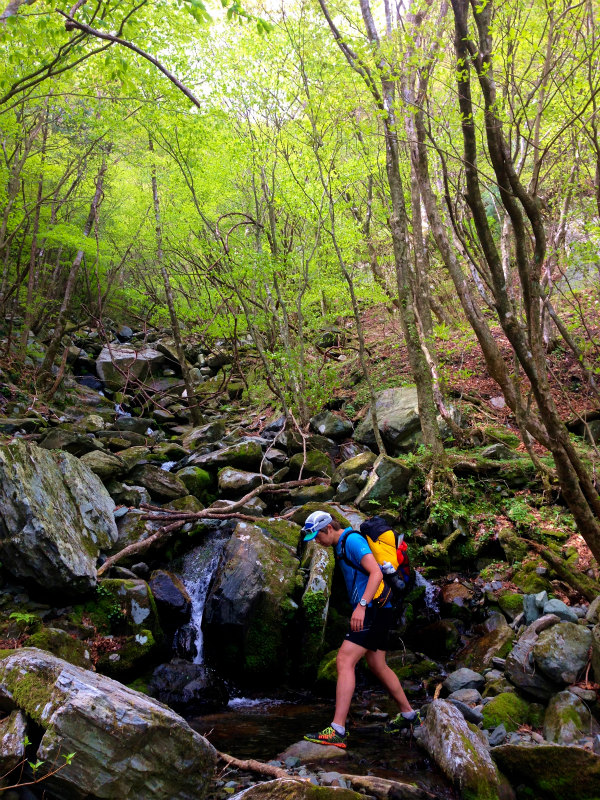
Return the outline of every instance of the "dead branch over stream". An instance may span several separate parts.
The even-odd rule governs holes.
[[[150,520],[160,520],[169,524],[163,525],[153,534],[126,547],[114,555],[109,557],[96,571],[99,578],[110,569],[113,565],[127,556],[143,552],[150,549],[159,542],[163,542],[187,523],[205,519],[212,519],[225,520],[231,518],[236,518],[252,522],[259,522],[264,518],[238,513],[238,510],[254,497],[266,492],[271,493],[284,492],[291,489],[306,486],[329,483],[328,479],[313,477],[313,478],[277,483],[265,483],[257,487],[227,508],[207,508],[197,512],[189,512],[166,509],[161,507],[147,504],[141,504],[140,508],[149,512],[143,518]]]

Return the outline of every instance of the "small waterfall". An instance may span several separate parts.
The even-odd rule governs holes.
[[[216,531],[206,542],[187,553],[183,560],[182,579],[191,599],[192,609],[190,622],[196,632],[195,639],[196,654],[192,663],[203,664],[203,644],[202,621],[208,588],[219,563],[227,538],[220,538]]]
[[[425,591],[424,598],[427,609],[434,614],[439,615],[440,611],[439,605],[437,599],[438,591],[437,587],[425,579],[418,570],[415,570],[415,585],[419,587],[424,587]]]

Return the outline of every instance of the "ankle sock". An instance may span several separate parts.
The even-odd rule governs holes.
[[[339,725],[335,723],[332,723],[331,726],[340,736],[344,736],[345,734],[345,727]]]
[[[416,715],[416,711],[413,710],[409,712],[401,712],[402,717],[410,721],[410,720],[414,719]]]

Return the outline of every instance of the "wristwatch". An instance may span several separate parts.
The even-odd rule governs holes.
[[[359,602],[359,605],[362,607],[366,607],[368,604],[366,599],[365,598],[361,598]]]

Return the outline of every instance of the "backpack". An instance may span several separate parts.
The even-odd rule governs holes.
[[[383,574],[383,579],[375,594],[373,600],[378,606],[383,606],[389,601],[393,605],[398,605],[414,585],[414,572],[411,567],[409,559],[407,546],[404,540],[404,535],[396,533],[382,517],[374,516],[361,524],[359,531],[350,530],[347,535],[351,533],[357,533],[365,538],[380,567],[385,562],[389,562],[395,570]],[[354,564],[346,555],[345,541],[348,536],[344,536],[341,545],[341,557],[348,565],[366,575],[366,570],[360,565]]]

